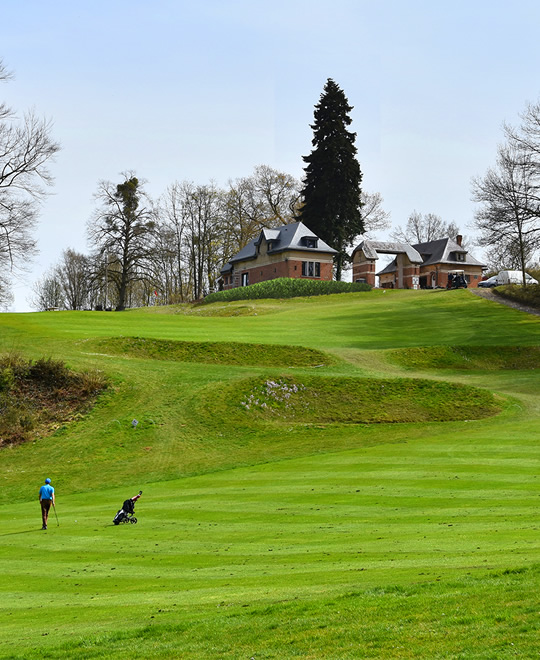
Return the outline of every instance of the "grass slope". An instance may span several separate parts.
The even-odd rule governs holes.
[[[256,303],[254,315],[222,315],[182,313],[52,313],[0,316],[0,348],[19,351],[30,357],[61,356],[75,369],[100,367],[113,383],[88,418],[44,440],[0,452],[1,474],[7,503],[0,506],[0,557],[3,565],[1,658],[165,658],[359,658],[486,658],[535,657],[539,630],[537,596],[540,556],[537,519],[540,409],[537,369],[446,369],[444,362],[408,364],[406,376],[430,380],[444,387],[471,386],[495,393],[503,405],[500,415],[472,421],[372,424],[325,423],[245,417],[245,410],[221,404],[228,389],[277,378],[357,384],[363,378],[386,380],[404,377],[403,366],[388,360],[389,350],[413,347],[533,347],[539,344],[540,320],[462,292],[378,292]],[[232,342],[303,346],[333,355],[325,367],[278,368],[154,360],[147,356],[95,355],[93,341],[122,335],[172,342]],[[57,489],[60,526],[41,533],[36,492],[44,476],[51,476]],[[110,522],[122,501],[141,487],[145,493],[137,505],[138,525],[115,527]],[[451,395],[438,404],[452,409],[457,396]]]

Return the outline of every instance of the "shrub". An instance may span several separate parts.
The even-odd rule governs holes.
[[[4,367],[0,367],[0,393],[10,392],[12,390],[15,383],[15,380],[12,368],[8,366]]]
[[[229,302],[238,300],[276,298],[287,298],[326,295],[340,293],[371,291],[371,286],[364,283],[352,283],[337,281],[329,281],[289,278],[279,278],[243,287],[239,287],[210,294],[204,299],[204,303],[223,302]]]
[[[71,378],[71,373],[63,361],[50,358],[40,358],[31,365],[29,371],[29,375],[32,379],[40,381],[45,384],[58,386],[65,385]]]
[[[48,433],[62,423],[74,418],[89,407],[99,392],[106,388],[106,380],[100,372],[95,371],[82,373],[72,372],[62,361],[49,358],[42,358],[35,361],[27,360],[16,354],[0,355],[0,446],[21,442],[28,439],[31,433],[40,435]]]

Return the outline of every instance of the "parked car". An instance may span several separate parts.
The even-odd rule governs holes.
[[[489,288],[491,288],[499,285],[498,284],[497,276],[493,276],[489,278],[478,283],[478,287]]]
[[[501,270],[496,277],[499,285],[512,284],[523,284],[523,279],[522,272],[513,270]],[[526,274],[525,272],[526,284],[538,284],[538,281],[530,276],[527,272]]]

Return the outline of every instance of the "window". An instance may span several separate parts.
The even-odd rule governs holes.
[[[249,274],[248,272],[244,272],[241,276],[241,286],[248,286],[249,284]]]
[[[302,276],[307,277],[320,277],[320,262],[302,262]]]
[[[273,242],[269,241],[271,242],[268,242],[267,251],[271,251],[272,250],[274,246]]]
[[[457,252],[455,253],[456,261],[464,262],[465,260],[465,254],[460,252]]]
[[[311,248],[317,248],[317,239],[313,238],[307,238],[306,236],[305,241],[305,243],[306,247]]]

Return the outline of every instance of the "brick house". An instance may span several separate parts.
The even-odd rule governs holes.
[[[379,286],[383,288],[431,288],[446,287],[449,271],[462,270],[468,286],[474,288],[478,286],[485,265],[474,258],[462,244],[462,238],[459,234],[455,239],[447,238],[411,245],[400,243],[388,243],[369,241],[364,241],[353,251],[353,281],[364,280],[373,286],[375,285],[375,277],[379,276]],[[385,268],[376,273],[375,261],[379,258],[379,253],[397,255]]]
[[[333,280],[333,257],[337,252],[319,238],[301,222],[297,222],[273,229],[262,229],[258,237],[250,242],[221,269],[221,275],[219,283],[220,289],[226,290],[282,277]]]

